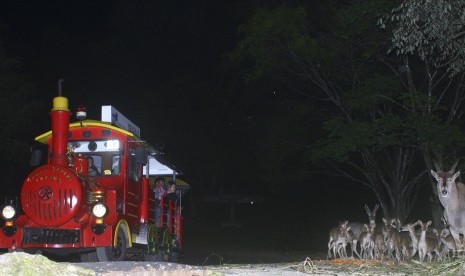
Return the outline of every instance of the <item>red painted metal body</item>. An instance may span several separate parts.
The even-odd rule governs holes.
[[[52,164],[60,165],[66,167],[68,166],[67,149],[67,144],[68,140],[67,138],[70,120],[70,113],[68,109],[67,103],[67,99],[62,97],[56,97],[54,100],[54,105],[51,111],[51,118],[53,137],[52,135],[53,143],[53,149],[52,151],[53,155],[50,160]]]
[[[118,231],[124,231],[127,247],[131,247],[139,242],[145,247],[144,239],[150,239],[141,229],[155,224],[153,206],[154,195],[150,188],[148,175],[142,175],[143,163],[134,159],[135,153],[139,148],[147,148],[148,144],[130,132],[102,121],[84,121],[70,124],[69,112],[65,104],[54,106],[51,112],[52,131],[37,137],[36,140],[48,145],[47,162],[33,170],[26,178],[22,186],[20,199],[21,209],[20,214],[5,222],[0,233],[0,248],[17,249],[69,249],[70,253],[102,247],[115,247]],[[172,220],[167,224],[160,224],[176,236],[176,246],[182,250],[182,218],[179,207],[169,206],[165,212],[170,212]],[[99,202],[108,207],[105,217],[97,218],[92,212],[92,207]],[[92,176],[89,167],[89,156],[95,160],[99,174]]]
[[[35,169],[26,179],[22,187],[21,196],[21,200],[24,213],[30,218],[33,223],[47,227],[56,227],[65,224],[74,218],[82,208],[83,188],[76,174],[67,168],[59,165],[48,164]]]

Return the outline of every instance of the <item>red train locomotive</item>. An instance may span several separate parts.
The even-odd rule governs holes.
[[[111,106],[102,106],[102,121],[87,120],[84,108],[77,111],[78,122],[70,123],[70,114],[67,97],[58,96],[53,99],[53,107],[50,113],[52,130],[35,138],[47,147],[46,163],[37,166],[26,178],[21,189],[20,206],[10,203],[3,205],[0,210],[3,223],[0,233],[0,248],[11,250],[22,250],[27,252],[44,251],[60,255],[79,253],[84,261],[115,261],[124,260],[128,253],[135,249],[147,260],[176,261],[183,247],[182,230],[181,200],[164,202],[161,216],[155,221],[155,197],[150,185],[155,175],[153,166],[158,165],[167,170],[161,174],[177,173],[169,167],[157,161],[159,152],[140,138],[139,128]],[[31,160],[41,160],[40,151],[33,151]],[[182,190],[176,190],[179,199],[182,198]]]

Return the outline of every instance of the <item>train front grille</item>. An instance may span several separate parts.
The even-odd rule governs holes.
[[[66,229],[44,228],[24,228],[22,243],[25,244],[71,244],[78,243],[80,239],[80,231],[77,229]]]

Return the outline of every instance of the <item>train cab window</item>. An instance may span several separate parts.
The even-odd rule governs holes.
[[[101,175],[102,171],[102,156],[98,155],[87,155],[87,157],[89,160],[89,162],[92,162],[93,160],[93,164],[90,164],[88,165],[93,167],[89,167],[89,175],[93,176],[97,176]]]
[[[111,174],[114,175],[119,175],[120,173],[121,164],[120,163],[120,156],[119,154],[117,155],[113,155],[112,158],[112,163]]]
[[[106,140],[88,140],[70,141],[67,148],[75,154],[81,154],[93,157],[95,166],[99,176],[106,176],[119,175],[121,171],[121,150],[120,141],[116,139],[110,139]]]

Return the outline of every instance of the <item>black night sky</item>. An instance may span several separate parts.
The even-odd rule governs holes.
[[[297,159],[287,155],[285,162],[275,162],[262,146],[261,136],[269,125],[268,114],[278,111],[284,118],[291,108],[282,104],[286,102],[270,83],[248,85],[241,80],[240,73],[227,62],[224,55],[238,43],[238,27],[252,14],[256,7],[279,1],[216,1],[212,0],[194,1],[173,0],[169,1],[115,1],[109,0],[50,1],[1,0],[0,5],[0,44],[9,56],[19,58],[26,74],[36,86],[36,98],[44,105],[44,112],[36,118],[35,131],[23,139],[32,142],[35,136],[49,129],[48,111],[53,97],[57,94],[57,81],[64,78],[64,96],[68,97],[72,111],[79,105],[87,106],[89,118],[100,118],[100,105],[112,105],[141,127],[141,136],[154,145],[163,146],[166,157],[183,170],[183,178],[193,186],[185,210],[187,232],[196,227],[218,226],[229,217],[228,205],[205,202],[206,195],[233,194],[262,199],[252,205],[241,203],[236,211],[237,220],[243,223],[241,228],[213,228],[230,235],[229,231],[254,238],[257,247],[279,250],[299,250],[305,253],[326,248],[328,229],[342,220],[365,220],[364,203],[373,206],[376,202],[370,191],[340,178],[319,174],[317,168],[307,167],[305,174]],[[278,183],[269,183],[258,175],[265,163],[280,165],[270,169],[280,176]],[[319,139],[321,120],[316,115],[301,122],[314,131],[306,134],[311,139]],[[186,233],[186,244],[201,244],[210,237]],[[205,242],[206,251],[195,254],[204,254],[213,249]],[[239,239],[226,247],[241,243]]]

